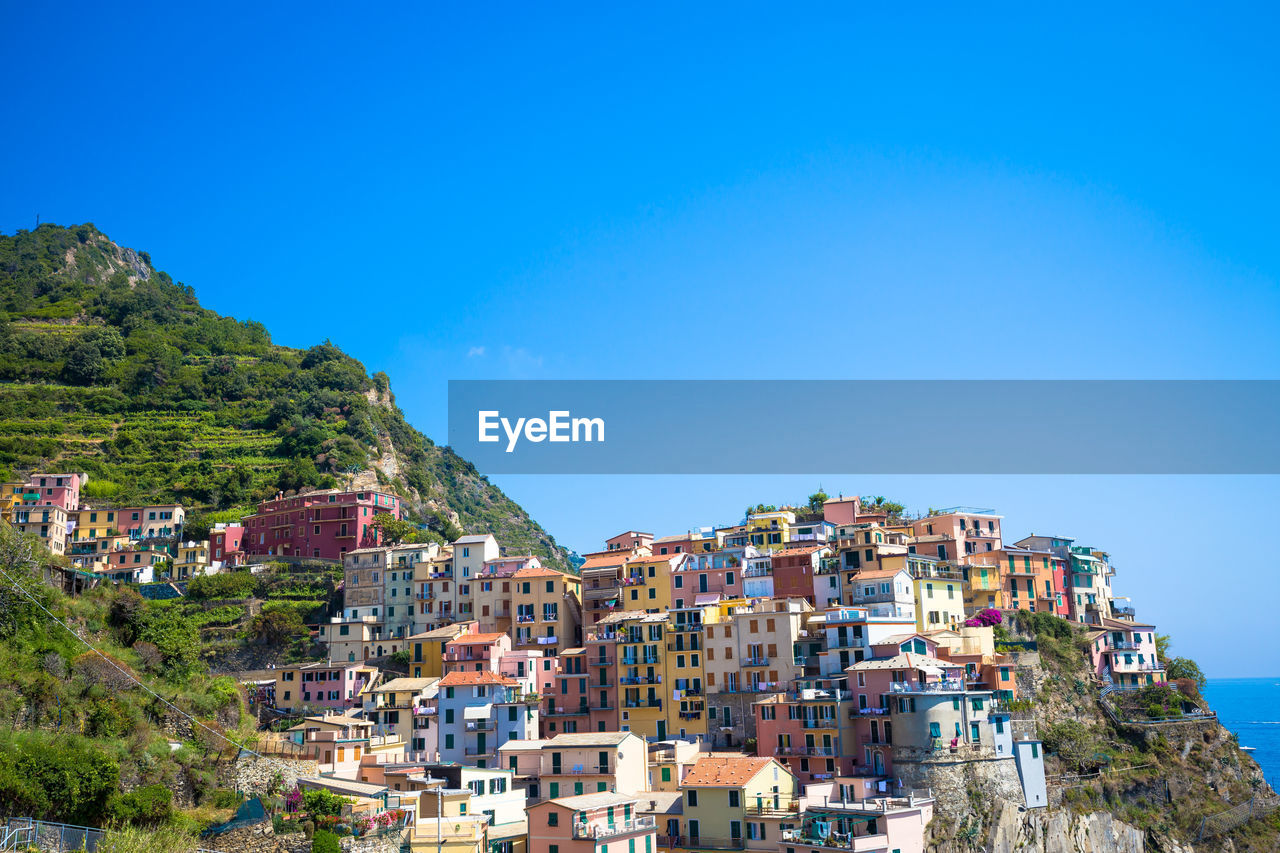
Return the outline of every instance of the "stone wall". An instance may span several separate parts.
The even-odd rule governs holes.
[[[222,766],[219,770],[219,786],[253,794],[265,794],[270,788],[278,772],[282,778],[283,789],[288,790],[295,786],[298,778],[318,775],[317,763],[313,760],[303,760],[271,757],[261,758],[243,752],[235,761]]]
[[[1000,800],[1022,804],[1023,794],[1013,756],[974,758],[947,755],[922,759],[901,758],[895,750],[893,768],[904,789],[928,789],[932,791],[939,814],[948,817],[958,817],[983,808],[985,804]]]
[[[929,853],[971,853],[977,849],[987,853],[1148,853],[1144,831],[1117,819],[1108,812],[1078,814],[1067,811],[1047,809],[1026,810],[1011,802],[995,800],[985,804],[981,812],[937,819],[927,828],[926,849]],[[1195,853],[1191,848],[1165,843],[1160,846],[1161,853]]]
[[[311,840],[301,833],[275,835],[270,819],[255,824],[238,827],[230,831],[205,838],[201,843],[205,849],[238,853],[311,853]]]

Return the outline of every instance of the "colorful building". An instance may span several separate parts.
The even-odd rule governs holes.
[[[385,513],[399,519],[403,514],[400,498],[393,494],[374,491],[323,490],[260,502],[255,513],[244,518],[246,533],[243,544],[246,554],[252,556],[286,556],[341,560],[347,552],[378,544],[378,533],[373,524],[376,515]]]

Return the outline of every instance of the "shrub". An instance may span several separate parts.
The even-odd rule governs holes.
[[[158,784],[146,786],[126,793],[116,794],[108,801],[107,814],[114,821],[136,826],[158,826],[169,822],[173,814],[171,789]]]
[[[998,610],[989,608],[980,611],[963,624],[967,627],[974,627],[997,626],[1002,624],[1003,620],[1003,614]]]
[[[317,830],[313,836],[311,849],[313,853],[341,853],[341,846],[338,836],[332,832],[325,830]]]
[[[310,789],[303,792],[302,803],[304,810],[313,816],[335,816],[340,815],[343,805],[350,801],[345,798],[324,789]]]
[[[187,588],[188,597],[195,600],[233,599],[249,598],[254,595],[258,586],[258,579],[248,571],[236,571],[234,572],[211,575],[203,575],[192,579]]]

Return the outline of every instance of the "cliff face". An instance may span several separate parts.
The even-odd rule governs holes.
[[[992,801],[986,816],[990,821],[981,837],[974,831],[976,824],[972,817],[962,819],[948,829],[945,838],[930,841],[927,847],[928,853],[973,853],[976,849],[995,853],[1146,853],[1146,833],[1106,812],[1075,814],[1062,810],[1025,811],[1009,801]],[[1193,853],[1190,848],[1176,849],[1164,848],[1164,853]]]
[[[1280,803],[1256,763],[1200,702],[1200,713],[1158,722],[1143,718],[1140,702],[1130,699],[1125,707],[1104,699],[1087,672],[1078,642],[1039,636],[1040,652],[1017,655],[1019,696],[1031,704],[1014,722],[1033,727],[1045,745],[1050,808],[1024,810],[1015,772],[998,761],[938,764],[911,778],[910,787],[933,789],[937,810],[925,848],[932,853],[1014,853],[1272,853],[1280,847]]]

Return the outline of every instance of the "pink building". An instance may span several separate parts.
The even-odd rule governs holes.
[[[912,522],[913,535],[916,539],[917,552],[942,559],[965,563],[968,557],[1002,548],[1001,517],[992,510],[967,507],[955,507],[938,511],[933,514]]]
[[[210,555],[213,566],[234,567],[245,565],[245,555],[243,549],[243,541],[246,534],[246,528],[240,524],[232,524],[218,523],[210,531]]]
[[[655,818],[639,814],[639,801],[636,797],[610,792],[598,792],[547,800],[528,808],[527,853],[656,853],[657,843]]]
[[[373,526],[375,515],[386,513],[396,518],[404,517],[400,498],[392,494],[373,491],[349,491],[325,490],[261,502],[256,513],[243,519],[247,534],[243,540],[244,551],[251,556],[291,556],[338,560],[349,551],[379,545],[378,532]]]
[[[700,596],[710,594],[733,599],[744,597],[743,589],[745,565],[745,555],[749,548],[753,555],[755,549],[749,546],[726,549],[707,554],[687,555],[683,553],[668,555],[671,559],[670,583],[672,607],[677,609],[694,606]]]
[[[80,504],[80,490],[83,483],[87,481],[88,475],[83,473],[59,474],[33,473],[26,484],[27,494],[39,495],[37,499],[29,502],[44,506],[58,506],[69,512],[78,509]]]
[[[1158,659],[1155,641],[1156,627],[1150,624],[1103,618],[1099,627],[1089,633],[1091,663],[1098,677],[1123,689],[1134,689],[1166,681],[1165,667]]]
[[[473,633],[463,635],[445,644],[443,659],[443,673],[458,672],[499,672],[502,657],[511,651],[512,643],[510,637],[504,633]]]
[[[606,551],[635,551],[639,549],[649,547],[653,541],[653,534],[639,531],[626,531],[606,540]]]

